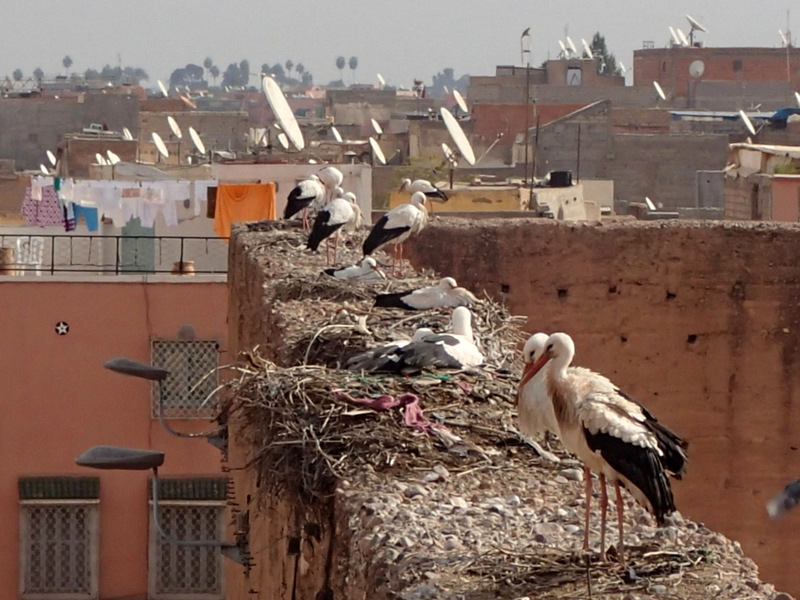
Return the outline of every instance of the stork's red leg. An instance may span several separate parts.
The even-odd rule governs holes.
[[[619,532],[618,551],[619,561],[621,565],[625,566],[624,548],[623,541],[623,506],[620,485],[618,479],[615,483],[615,488],[617,509],[618,525]]]
[[[303,229],[306,233],[307,232],[309,231],[309,227],[307,217],[307,210],[305,207],[302,211],[302,217]]]
[[[607,508],[608,500],[605,477],[603,473],[600,473],[599,477],[599,481],[601,488],[601,530],[600,553],[601,560],[605,560],[605,536],[607,516]]]
[[[591,472],[588,467],[584,467],[585,485],[586,506],[585,519],[585,530],[584,543],[583,547],[584,551],[588,551],[589,547],[589,534],[590,512],[592,488]]]

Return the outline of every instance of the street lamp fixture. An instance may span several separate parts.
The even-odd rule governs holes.
[[[162,427],[171,435],[182,438],[205,438],[214,445],[220,447],[225,444],[220,435],[224,427],[220,427],[210,431],[195,433],[184,433],[172,429],[166,421],[163,414],[163,382],[172,372],[163,368],[139,362],[128,358],[118,357],[104,363],[105,368],[118,373],[157,382],[158,388],[157,417]]]
[[[223,555],[241,564],[245,564],[245,553],[242,549],[246,543],[246,536],[239,542],[223,542],[207,540],[188,540],[175,538],[167,534],[162,527],[159,516],[158,501],[158,467],[163,464],[165,457],[164,453],[159,451],[136,449],[114,446],[94,446],[75,459],[76,464],[91,468],[107,470],[152,470],[153,474],[151,483],[153,507],[152,512],[154,523],[159,534],[166,542],[181,546],[206,547],[219,547]]]

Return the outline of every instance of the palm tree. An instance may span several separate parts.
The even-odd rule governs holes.
[[[44,75],[44,74],[43,70],[39,67],[37,67],[33,72],[33,76],[37,81],[41,81],[43,79]]]
[[[285,64],[286,74],[287,77],[291,77],[291,73],[293,69],[294,65],[293,61],[291,60],[287,60]]]
[[[305,70],[305,66],[301,63],[299,63],[295,66],[295,70],[302,80],[302,76]]]
[[[353,56],[349,58],[349,67],[353,72],[353,83],[355,83],[355,72],[357,68],[358,64],[358,60],[357,57]]]
[[[210,72],[210,70],[213,65],[213,61],[211,57],[208,57],[204,60],[203,65],[204,67],[207,72]]]
[[[219,77],[220,73],[219,69],[217,65],[212,65],[209,70],[209,75],[213,78],[214,82],[215,86],[216,84],[217,78]]]
[[[346,65],[346,61],[344,57],[343,56],[339,56],[336,60],[336,66],[337,68],[340,72],[340,79],[343,84],[343,76],[342,71]]]
[[[67,72],[70,67],[73,63],[72,58],[68,55],[66,55],[62,60],[62,65],[63,65],[65,69],[65,73]]]

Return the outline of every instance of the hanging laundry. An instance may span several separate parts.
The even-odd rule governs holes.
[[[36,200],[32,198],[30,187],[26,188],[25,194],[21,209],[21,214],[29,225],[37,225],[42,227],[64,225],[64,214],[58,201],[57,194],[52,185],[41,188],[41,200]]]
[[[80,218],[83,217],[87,227],[88,231],[93,232],[99,229],[98,209],[94,208],[84,207],[80,205],[72,203],[69,203],[73,210],[75,223],[79,222]]]
[[[217,189],[216,207],[214,222],[214,230],[221,237],[226,238],[230,236],[231,226],[234,222],[269,220],[274,220],[276,216],[275,195],[275,183],[249,184],[235,185],[227,184],[219,185]]]

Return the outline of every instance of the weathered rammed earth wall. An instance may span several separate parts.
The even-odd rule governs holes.
[[[417,267],[431,267],[477,292],[483,291],[506,300],[512,313],[529,315],[528,331],[566,331],[576,339],[576,363],[600,371],[652,409],[658,417],[690,441],[690,464],[688,478],[676,485],[677,504],[684,514],[742,543],[745,553],[758,562],[762,579],[800,596],[800,573],[798,569],[800,509],[775,522],[766,517],[765,502],[791,479],[800,476],[800,285],[800,226],[733,222],[631,222],[604,224],[571,224],[529,219],[485,221],[439,220],[407,244],[406,253]]]

